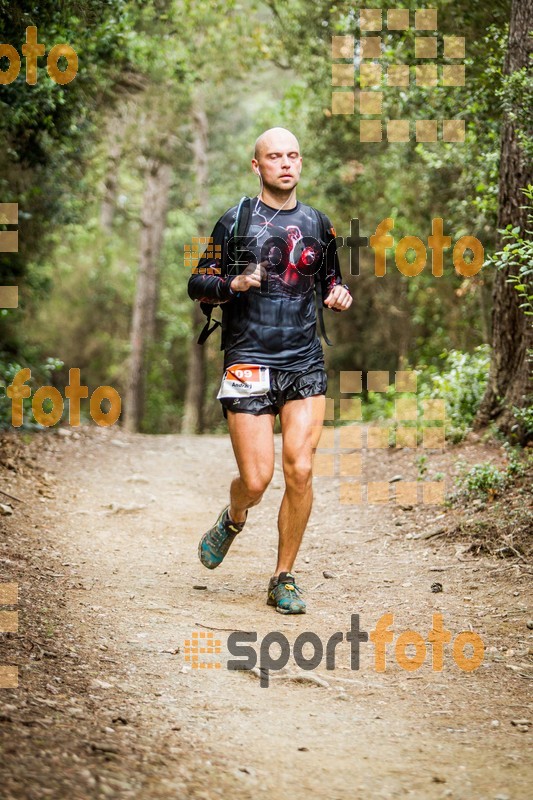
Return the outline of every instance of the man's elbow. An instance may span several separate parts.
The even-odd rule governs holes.
[[[197,276],[191,275],[189,279],[187,289],[190,300],[197,300],[199,296],[198,291],[198,285]]]

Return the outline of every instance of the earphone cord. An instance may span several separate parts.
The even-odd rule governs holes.
[[[285,202],[280,208],[276,210],[275,214],[269,219],[271,220],[266,220],[264,224],[257,235],[257,237],[261,236],[266,230],[268,226],[277,215],[285,206],[292,198],[295,191],[295,186],[289,196]],[[261,173],[259,171],[260,187],[260,191],[257,197],[257,201],[254,209],[254,213],[257,213],[258,206],[260,201],[264,203],[264,200],[262,200],[263,182]]]

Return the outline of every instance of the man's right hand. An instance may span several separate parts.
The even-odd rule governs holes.
[[[241,274],[234,277],[229,284],[233,292],[244,292],[253,287],[260,288],[261,280],[265,279],[267,274],[266,269],[268,262],[266,260],[258,264],[254,262],[248,264],[248,265]]]

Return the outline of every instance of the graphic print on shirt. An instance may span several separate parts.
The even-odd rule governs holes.
[[[212,234],[213,245],[220,245],[221,258],[202,258],[189,281],[189,295],[194,299],[221,304],[225,316],[224,349],[224,367],[237,363],[257,363],[288,370],[305,370],[314,365],[321,366],[323,362],[322,346],[316,332],[315,281],[321,281],[322,298],[326,298],[334,285],[342,281],[331,223],[327,226],[326,240],[322,241],[322,227],[313,208],[298,201],[293,209],[273,209],[254,197],[246,237],[230,246],[237,207],[228,210],[216,224]],[[261,263],[265,265],[265,275],[260,285],[234,295],[230,291],[232,276],[242,273],[247,266]]]
[[[287,297],[306,294],[314,288],[314,276],[318,274],[325,254],[316,231],[316,218],[313,213],[307,214],[301,204],[299,208],[301,220],[300,224],[284,224],[279,218],[272,222],[273,212],[269,208],[270,216],[265,213],[266,207],[260,203],[258,209],[254,210],[248,232],[249,247],[247,254],[253,256],[252,263],[267,262],[267,277],[262,283],[260,291]],[[302,228],[313,231],[313,235],[302,235]]]

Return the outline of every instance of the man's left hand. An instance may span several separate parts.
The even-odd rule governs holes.
[[[348,290],[342,284],[336,284],[324,300],[324,304],[330,308],[340,311],[346,310],[351,306],[353,298]]]

